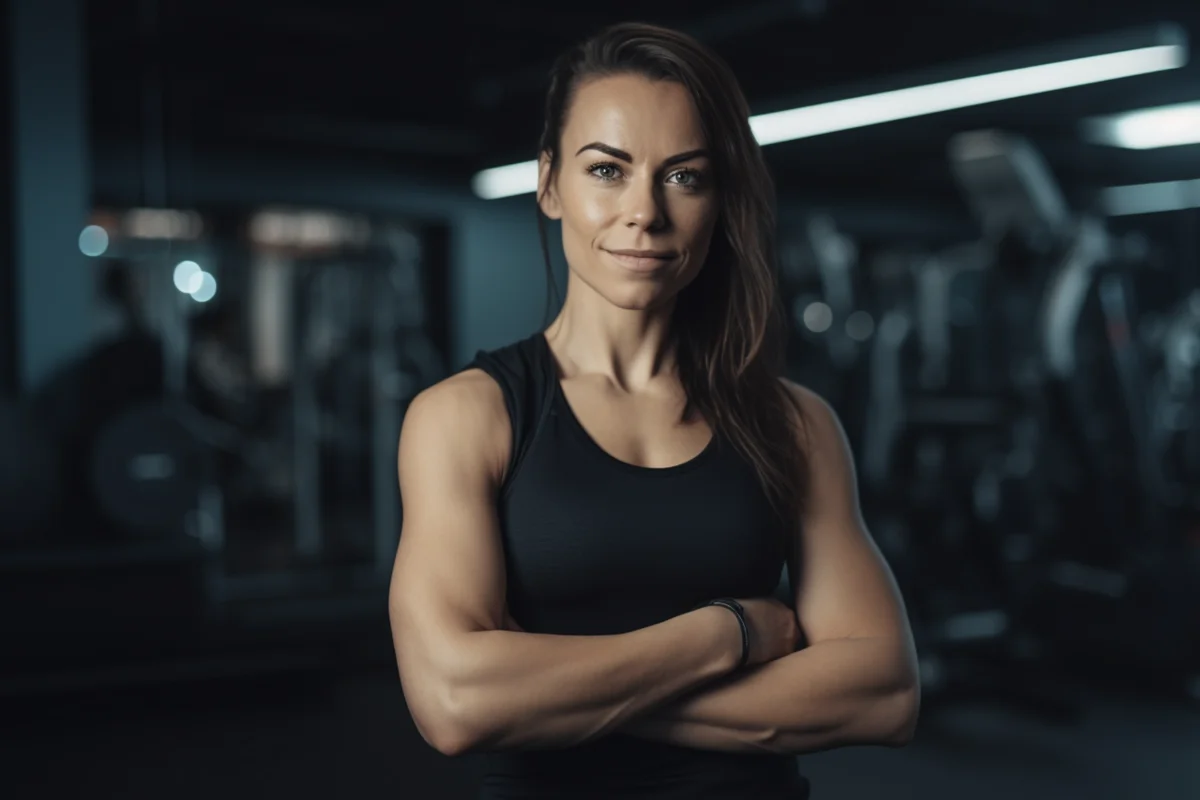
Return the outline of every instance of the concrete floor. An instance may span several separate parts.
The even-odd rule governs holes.
[[[471,798],[479,771],[473,759],[447,759],[423,744],[406,713],[395,673],[378,669],[339,678],[276,679],[23,703],[7,712],[1,735],[9,798],[79,797],[136,800],[356,798],[453,800]],[[936,799],[1005,800],[1193,800],[1200,797],[1200,711],[1163,701],[1108,695],[1094,699],[1083,724],[1057,727],[991,710],[958,708],[925,717],[916,741],[906,749],[855,748],[803,757],[801,767],[812,781],[814,800]]]

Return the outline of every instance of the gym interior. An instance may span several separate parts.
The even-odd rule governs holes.
[[[7,797],[39,798],[67,792],[114,798],[471,798],[478,780],[473,759],[444,757],[422,740],[405,709],[388,628],[387,588],[403,515],[396,483],[396,439],[410,399],[487,350],[532,334],[555,303],[541,258],[530,178],[549,66],[556,53],[606,24],[629,19],[663,24],[692,33],[726,59],[742,82],[779,197],[777,272],[788,316],[788,376],[820,392],[839,413],[855,454],[864,514],[903,591],[920,654],[923,701],[919,733],[906,749],[846,748],[799,758],[818,798],[1179,800],[1200,797],[1200,57],[1200,6],[1191,0],[1088,4],[1081,0],[658,0],[582,5],[464,1],[450,5],[298,0],[4,0],[0,10],[0,443],[0,670]]]

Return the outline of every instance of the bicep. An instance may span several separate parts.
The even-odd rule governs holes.
[[[503,627],[505,618],[505,570],[494,497],[506,440],[507,420],[496,388],[465,374],[435,387],[415,400],[406,416],[399,445],[398,465],[404,520],[392,576],[389,600],[389,614],[400,677],[415,720],[433,725],[446,710],[446,688],[453,677],[460,638],[471,632]]]
[[[793,588],[798,619],[810,644],[829,639],[883,636],[911,639],[903,602],[891,571],[867,529],[860,509],[852,453],[836,414],[820,397],[805,389],[793,387],[805,416],[803,443],[808,460],[809,482],[804,512],[795,537],[795,559],[799,566],[799,579]]]

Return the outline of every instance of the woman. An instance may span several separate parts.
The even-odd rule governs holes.
[[[848,744],[905,744],[912,734],[919,705],[914,651],[901,599],[859,516],[851,457],[835,414],[816,395],[776,377],[780,338],[769,246],[772,190],[737,82],[720,60],[688,36],[653,26],[628,24],[611,27],[565,55],[554,68],[540,152],[538,207],[560,225],[570,274],[563,308],[546,332],[477,358],[472,367],[422,393],[408,409],[398,452],[405,519],[393,575],[390,610],[400,676],[411,713],[427,742],[447,755],[486,751],[491,759],[482,798],[801,798],[808,795],[793,755]],[[785,562],[792,578],[794,610],[772,598]]]

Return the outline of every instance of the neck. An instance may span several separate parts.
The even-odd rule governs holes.
[[[633,390],[643,388],[655,379],[675,371],[675,353],[669,337],[672,303],[652,310],[629,310],[616,307],[588,287],[581,287],[569,280],[564,306],[544,334],[569,377],[580,373],[604,375],[622,389]]]

